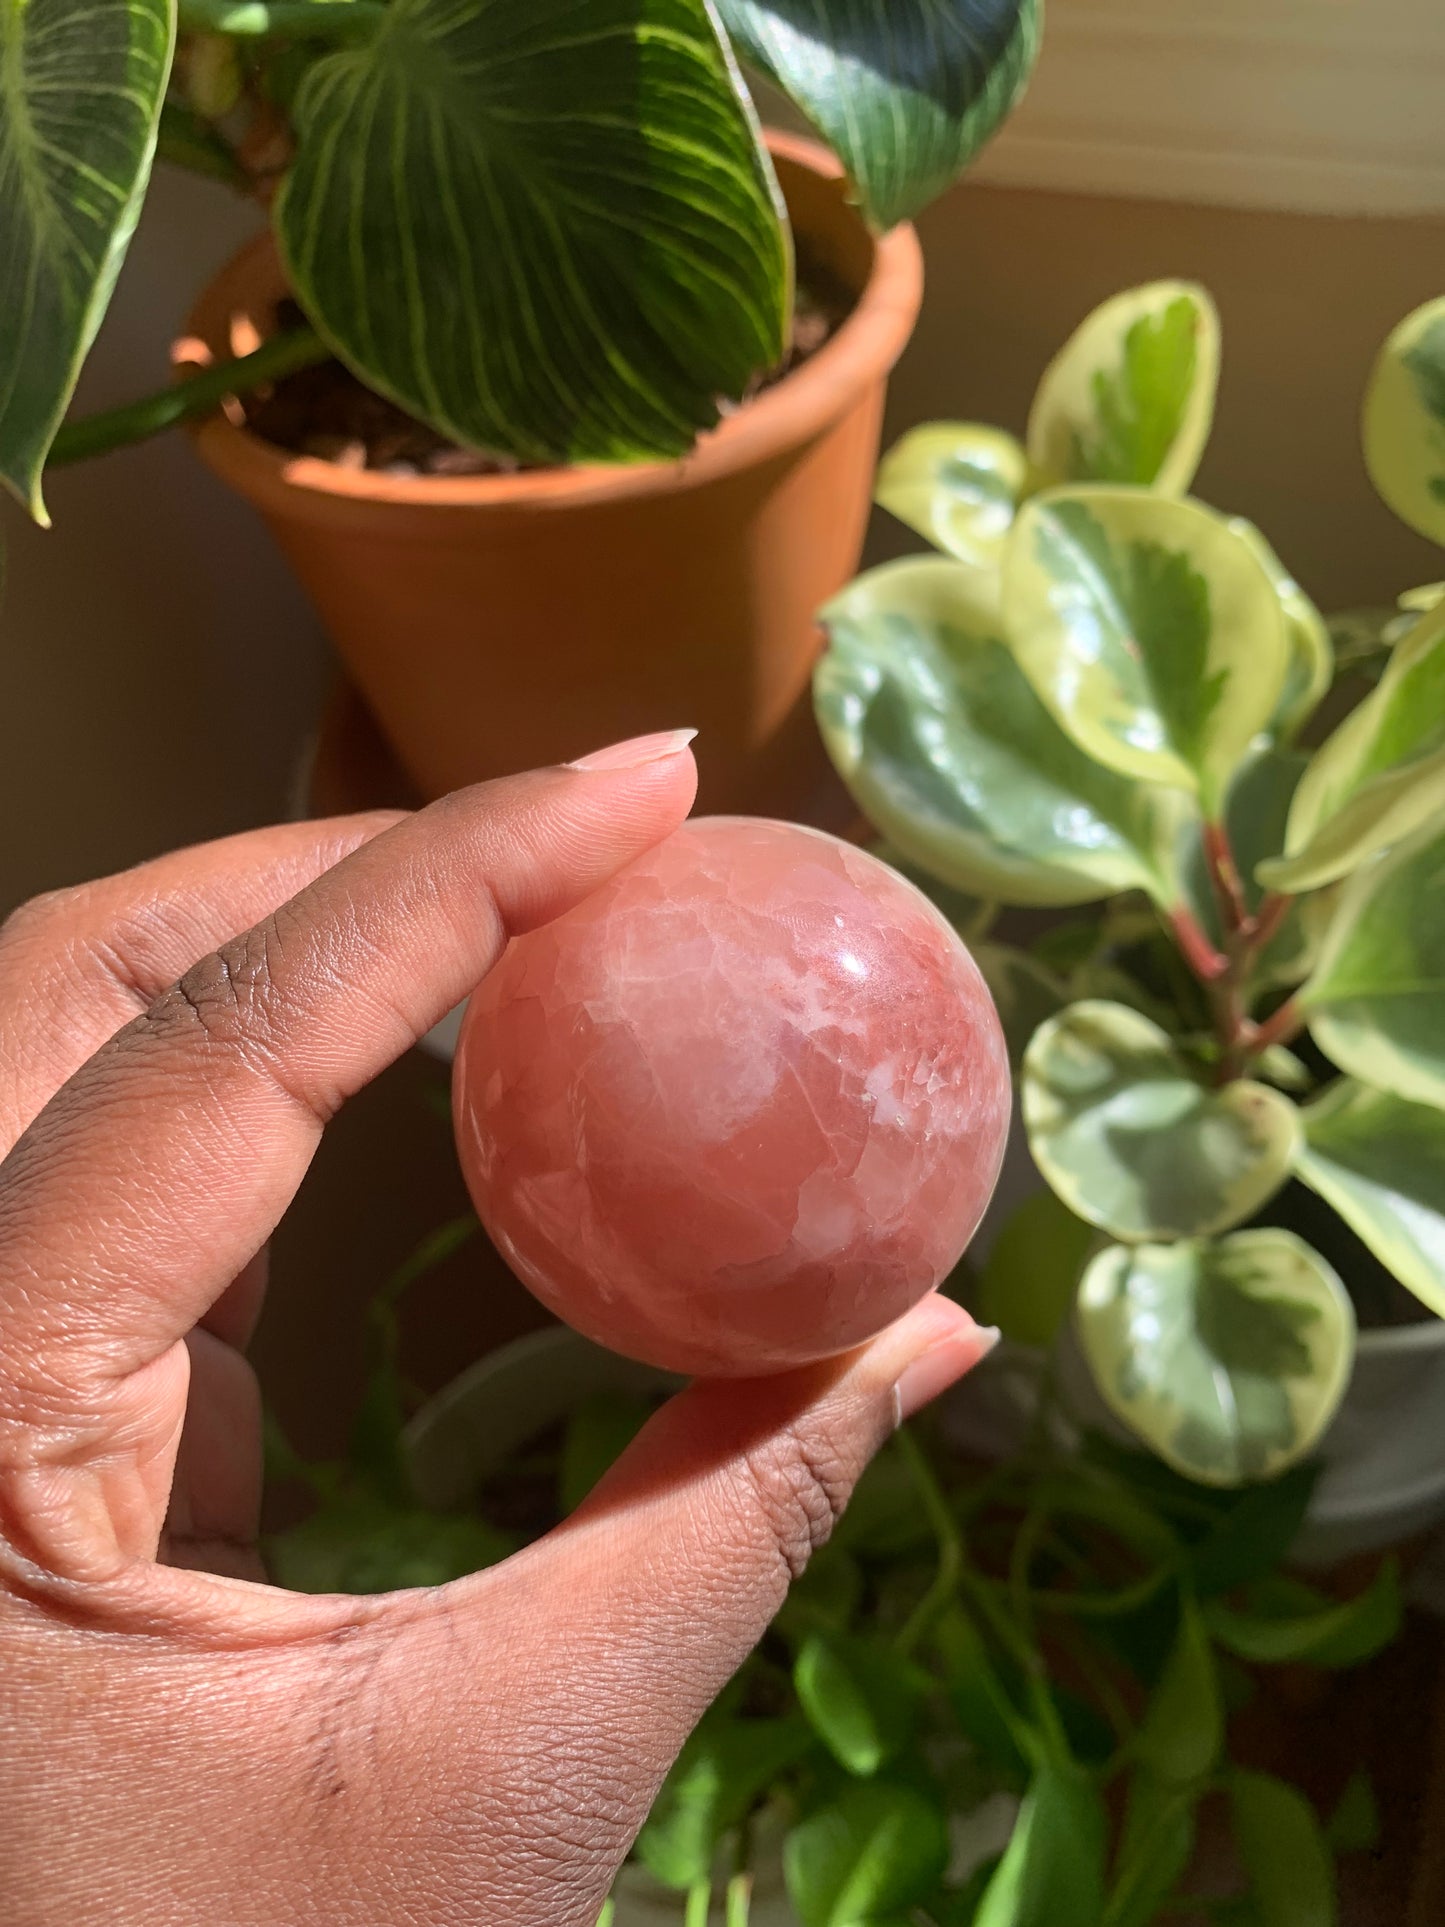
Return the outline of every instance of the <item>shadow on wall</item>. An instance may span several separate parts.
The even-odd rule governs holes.
[[[55,476],[47,491],[57,527],[45,535],[4,510],[11,577],[0,613],[0,912],[37,890],[114,869],[163,848],[282,816],[328,670],[317,625],[250,509],[225,494],[177,435]],[[1445,219],[1340,220],[965,186],[937,205],[922,222],[931,279],[920,330],[893,383],[889,435],[928,418],[981,419],[1019,430],[1039,369],[1089,308],[1119,287],[1168,274],[1204,280],[1222,307],[1226,348],[1219,417],[1198,490],[1218,506],[1251,516],[1326,608],[1380,599],[1439,574],[1439,554],[1404,530],[1372,495],[1359,457],[1359,393],[1377,344],[1406,310],[1442,290]],[[255,226],[257,217],[218,188],[161,172],[80,397],[82,408],[102,407],[160,384],[167,343],[197,288]],[[883,515],[875,517],[871,561],[919,546]]]

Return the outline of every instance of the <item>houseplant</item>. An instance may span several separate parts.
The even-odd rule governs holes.
[[[1221,1488],[1279,1474],[1315,1449],[1349,1385],[1359,1307],[1388,1324],[1416,1299],[1432,1321],[1445,1307],[1445,601],[1428,589],[1382,622],[1344,622],[1337,665],[1329,628],[1257,531],[1185,497],[1213,414],[1218,322],[1202,289],[1164,282],[1118,296],[1086,321],[1043,378],[1023,446],[994,429],[946,424],[912,434],[883,463],[878,497],[945,552],[866,574],[824,612],[830,646],[815,675],[818,716],[835,762],[862,808],[907,861],[954,892],[1015,1036],[1027,1146],[1050,1191],[1024,1208],[1017,1264],[998,1312],[1039,1340],[1070,1322],[1096,1390],[1114,1416],[1183,1475]],[[1445,302],[1406,321],[1381,352],[1365,406],[1366,460],[1385,498],[1420,530],[1445,540]],[[1405,1429],[1419,1480],[1411,1523],[1445,1503],[1440,1449],[1442,1325],[1427,1328],[1431,1423]],[[1052,911],[1029,942],[1003,943],[991,927],[996,904]]]
[[[1100,1439],[1061,1455],[1042,1422],[1006,1464],[987,1474],[952,1448],[946,1416],[906,1428],[867,1474],[830,1545],[817,1556],[757,1652],[704,1720],[665,1787],[603,1919],[613,1927],[965,1927],[1150,1927],[1202,1893],[1197,1917],[1258,1927],[1334,1921],[1334,1854],[1373,1843],[1369,1785],[1356,1775],[1320,1790],[1333,1815],[1326,1829],[1310,1799],[1234,1748],[1235,1714],[1268,1685],[1261,1668],[1354,1666],[1392,1639],[1401,1617],[1397,1577],[1388,1563],[1363,1590],[1332,1598],[1279,1573],[1315,1476],[1304,1466],[1242,1494],[1207,1490]],[[273,1576],[303,1589],[368,1591],[441,1581],[498,1559],[577,1505],[674,1382],[554,1327],[482,1360],[406,1423],[395,1348],[397,1302],[410,1277],[474,1228],[464,1221],[446,1229],[373,1305],[371,1377],[346,1464],[305,1468],[278,1447],[272,1468],[313,1487],[316,1511],[268,1545]]]
[[[678,718],[709,728],[713,767],[733,801],[796,746],[813,647],[812,605],[856,567],[885,376],[910,332],[921,288],[916,242],[901,221],[956,177],[1020,92],[1037,43],[1038,0],[829,0],[799,25],[787,0],[380,0],[184,0],[178,23],[170,0],[42,0],[0,15],[0,256],[7,260],[0,324],[10,354],[0,398],[0,476],[43,521],[43,467],[195,415],[204,457],[266,513],[414,777],[430,792]],[[271,232],[203,294],[179,357],[204,371],[177,389],[94,422],[59,426],[139,211],[156,145],[162,155],[253,194],[269,208]],[[340,429],[342,464],[264,441],[237,398],[296,383],[333,354],[362,383],[303,390],[312,430]],[[693,446],[790,349],[795,232],[805,271],[842,325],[810,365]],[[782,88],[835,147],[849,174],[808,144],[762,139],[737,58]],[[449,475],[406,473],[355,420],[382,407],[388,429],[502,457]]]

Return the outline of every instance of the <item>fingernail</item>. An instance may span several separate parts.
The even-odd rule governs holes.
[[[575,760],[566,766],[572,769],[587,772],[628,770],[677,755],[693,741],[698,733],[696,729],[687,728],[644,735],[609,746]]]
[[[918,1334],[922,1346],[896,1381],[894,1394],[898,1423],[902,1423],[972,1370],[999,1342],[1001,1334],[997,1327],[979,1327],[963,1308],[946,1299],[936,1299],[930,1309],[929,1327]]]

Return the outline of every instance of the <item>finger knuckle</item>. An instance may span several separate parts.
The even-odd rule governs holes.
[[[858,1472],[850,1457],[822,1432],[802,1423],[789,1427],[745,1453],[741,1462],[758,1517],[791,1578],[799,1577],[811,1557],[828,1539],[847,1505]]]
[[[67,940],[85,906],[88,891],[87,886],[70,886],[42,893],[17,906],[0,924],[0,957],[12,962],[23,955],[47,954]]]
[[[278,1024],[278,970],[277,939],[269,922],[241,934],[197,962],[147,1011],[148,1026],[169,1034],[178,1030],[199,1032],[207,1043],[240,1050],[265,1050],[271,1042]]]

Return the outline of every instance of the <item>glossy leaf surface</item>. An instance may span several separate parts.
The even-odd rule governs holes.
[[[1022,1099],[1031,1152],[1052,1187],[1076,1215],[1128,1241],[1201,1236],[1240,1223],[1258,1210],[1287,1177],[1298,1134],[1295,1106],[1275,1090],[1243,1079],[1210,1091],[1191,1074],[1165,1032],[1145,1015],[1116,1003],[1087,1000],[1073,1004],[1040,1027],[1025,1056]]]
[[[1114,1413],[1175,1470],[1202,1483],[1227,1486],[1273,1476],[1311,1451],[1333,1414],[1350,1376],[1355,1323],[1350,1300],[1333,1269],[1291,1233],[1265,1230],[1237,1232],[1219,1241],[1109,1248],[1091,1262],[1079,1291],[1078,1330],[1095,1382]]]
[[[1291,807],[1284,855],[1261,872],[1271,887],[1292,890],[1312,889],[1348,874],[1366,857],[1406,837],[1435,816],[1445,816],[1445,613],[1445,609],[1422,618],[1393,649],[1378,683],[1315,754]]]
[[[1422,305],[1397,326],[1383,346],[1370,379],[1364,410],[1364,450],[1371,478],[1384,500],[1407,524],[1434,541],[1445,544],[1445,297]]]
[[[1009,639],[1036,690],[1074,740],[1098,761],[1136,779],[1199,790],[1207,815],[1216,814],[1235,768],[1277,709],[1289,666],[1290,646],[1286,617],[1269,575],[1249,542],[1207,508],[1145,491],[1106,487],[1047,491],[1024,505],[1005,551],[1003,601]]]
[[[1338,1066],[1367,1082],[1417,1102],[1445,1107],[1445,816],[1365,865],[1346,884],[1311,978],[1300,993],[1316,1041]]]
[[[718,10],[741,56],[791,98],[842,159],[871,223],[883,230],[916,213],[954,182],[1011,110],[1028,79],[1038,47],[1041,19],[1039,0],[806,0],[718,0]]]
[[[1185,806],[1178,797],[1151,793],[1097,763],[1069,739],[1036,693],[1003,639],[992,576],[959,564],[928,558],[889,565],[861,577],[821,613],[830,645],[815,674],[815,705],[829,754],[861,807],[903,855],[959,889],[1013,903],[1069,904],[1136,887],[1166,899],[1172,891],[1168,870]]]
[[[1296,1173],[1332,1206],[1390,1272],[1438,1316],[1445,1316],[1445,1111],[1343,1078],[1301,1114],[1305,1137],[1296,1155]]]
[[[1089,315],[1047,369],[1037,390],[1028,427],[1028,453],[1040,471],[1058,481],[1127,483],[1154,487],[1169,495],[1187,491],[1207,441],[1213,416],[1220,352],[1218,315],[1206,290],[1193,283],[1162,281],[1121,292]]]
[[[883,457],[876,480],[875,498],[880,505],[943,552],[974,567],[996,568],[1013,519],[1030,483],[1029,461],[1021,445],[1005,432],[976,424],[936,422],[911,431]]]
[[[331,53],[309,68],[294,107],[299,150],[274,212],[287,271],[311,320],[364,381],[458,441],[541,462],[614,462],[682,454],[716,418],[718,397],[740,397],[753,374],[781,358],[788,308],[789,260],[770,166],[706,0],[396,0],[371,42]]]
[[[174,0],[8,0],[0,9],[0,396],[0,478],[42,525],[48,523],[40,486],[44,462],[102,318],[134,228],[149,177],[174,43]]]

